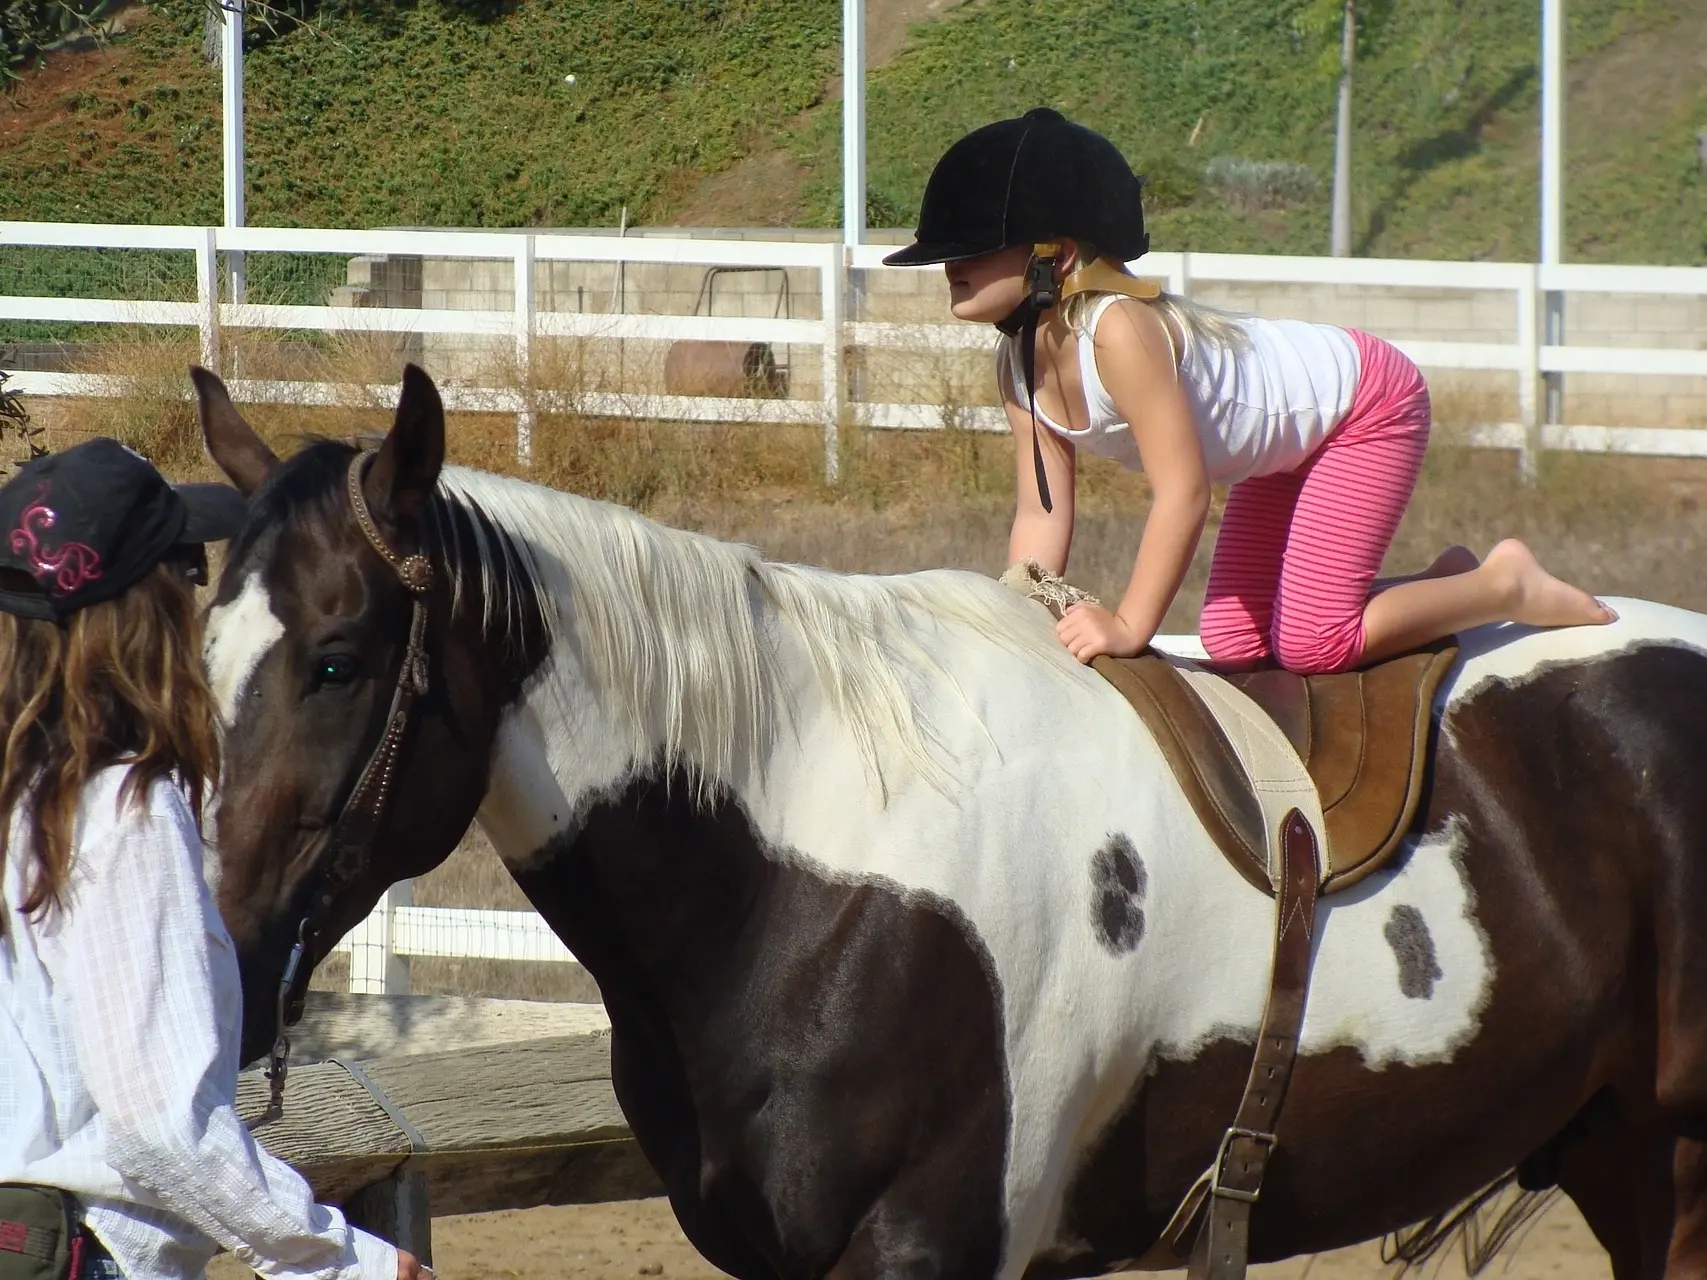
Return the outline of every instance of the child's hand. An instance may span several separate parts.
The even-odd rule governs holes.
[[[1097,656],[1132,657],[1141,652],[1152,637],[1139,635],[1132,627],[1117,615],[1097,605],[1081,602],[1069,607],[1057,625],[1057,635],[1072,655],[1081,662],[1088,663]]]

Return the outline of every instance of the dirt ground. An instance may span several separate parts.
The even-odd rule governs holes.
[[[439,1219],[434,1221],[434,1263],[443,1280],[530,1280],[543,1276],[574,1276],[578,1280],[631,1280],[635,1277],[666,1277],[670,1280],[715,1280],[723,1274],[704,1261],[681,1235],[664,1199],[615,1204],[557,1207]],[[1485,1274],[1497,1280],[1610,1280],[1608,1260],[1572,1206],[1563,1201],[1554,1204]],[[1384,1272],[1378,1245],[1369,1245],[1252,1268],[1252,1280],[1345,1280]],[[1424,1272],[1432,1280],[1454,1280],[1465,1272],[1455,1254]]]

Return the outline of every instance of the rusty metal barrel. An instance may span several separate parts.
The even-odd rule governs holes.
[[[666,393],[671,395],[746,398],[780,398],[786,395],[786,379],[776,362],[774,351],[769,343],[732,341],[677,341],[665,353],[664,382]]]

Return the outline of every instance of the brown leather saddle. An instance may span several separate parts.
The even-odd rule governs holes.
[[[1152,652],[1125,661],[1099,657],[1093,665],[1133,706],[1153,734],[1201,821],[1234,867],[1254,885],[1275,897],[1273,961],[1269,989],[1246,1086],[1233,1122],[1222,1133],[1211,1164],[1186,1194],[1159,1239],[1132,1267],[1156,1271],[1188,1264],[1190,1280],[1245,1280],[1251,1219],[1277,1139],[1279,1113],[1295,1065],[1308,993],[1317,900],[1377,870],[1398,848],[1414,822],[1427,769],[1434,697],[1456,658],[1456,646],[1443,644],[1344,674],[1302,677],[1277,669],[1223,676],[1268,715],[1300,757],[1320,799],[1325,852],[1311,823],[1296,806],[1287,811],[1271,841],[1258,793],[1221,725],[1177,662]]]
[[[1324,817],[1326,848],[1320,851],[1320,894],[1333,894],[1378,869],[1399,846],[1414,821],[1427,768],[1434,696],[1456,659],[1456,646],[1443,643],[1356,671],[1305,677],[1277,669],[1221,676],[1265,711],[1297,752],[1317,790]],[[1132,659],[1097,658],[1092,666],[1123,694],[1149,728],[1199,817],[1229,861],[1253,885],[1272,895],[1270,845],[1257,796],[1219,722],[1172,658],[1149,651]]]

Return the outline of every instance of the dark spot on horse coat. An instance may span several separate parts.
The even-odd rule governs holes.
[[[1135,950],[1143,935],[1145,922],[1143,905],[1147,887],[1147,873],[1129,838],[1123,834],[1113,834],[1093,856],[1091,866],[1094,924],[1098,939],[1106,949],[1118,955]]]
[[[1427,1000],[1432,998],[1436,982],[1445,975],[1439,966],[1432,938],[1424,918],[1417,908],[1407,903],[1394,906],[1384,929],[1384,937],[1393,951],[1398,964],[1398,983],[1401,994],[1410,999]]]
[[[954,904],[880,877],[829,875],[801,854],[769,844],[731,793],[701,805],[691,779],[662,771],[595,800],[572,830],[555,837],[515,878],[598,983],[612,1021],[612,1082],[638,1143],[665,1184],[684,1233],[714,1265],[746,1280],[874,1271],[899,1254],[921,1275],[988,1277],[1000,1266],[1009,1102],[1001,987],[985,945]]]

